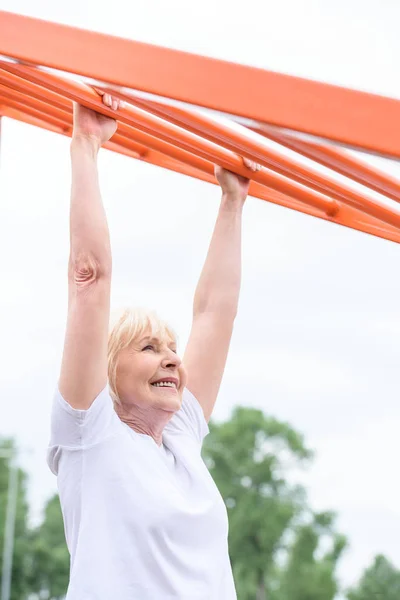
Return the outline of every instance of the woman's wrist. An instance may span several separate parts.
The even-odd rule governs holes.
[[[234,193],[235,194],[229,193],[223,193],[221,199],[221,203],[220,207],[222,210],[226,210],[230,212],[234,212],[240,214],[242,213],[243,208],[245,199],[242,198],[240,194]]]
[[[74,134],[71,141],[70,148],[71,152],[79,151],[80,152],[84,152],[90,155],[91,157],[96,158],[98,153],[101,146],[100,141],[94,136],[89,136],[77,134]]]

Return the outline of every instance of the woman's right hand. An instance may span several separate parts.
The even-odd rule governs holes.
[[[113,136],[117,129],[117,121],[110,117],[105,116],[93,110],[74,102],[73,105],[73,133],[72,140],[83,139],[90,141],[95,144],[98,149]],[[109,94],[98,91],[102,98],[103,103],[112,110],[117,111],[120,105],[120,101],[114,98]]]

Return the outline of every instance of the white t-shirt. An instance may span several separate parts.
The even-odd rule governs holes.
[[[50,468],[58,477],[58,486],[68,547],[71,557],[71,566],[67,600],[236,600],[236,595],[228,552],[228,522],[225,504],[201,456],[201,443],[209,431],[201,407],[190,391],[184,390],[182,407],[164,428],[162,445],[158,446],[151,436],[137,433],[121,421],[114,410],[107,386],[87,411],[73,409],[57,391],[54,399],[48,462]]]

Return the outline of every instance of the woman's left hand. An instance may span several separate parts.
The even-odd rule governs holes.
[[[227,197],[231,197],[244,202],[247,196],[250,182],[250,178],[245,178],[219,166],[215,166],[215,175],[217,180],[221,187],[223,196]],[[260,170],[261,166],[258,164],[243,157],[243,162],[246,168],[248,168],[253,173]]]

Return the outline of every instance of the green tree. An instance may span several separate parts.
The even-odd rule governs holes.
[[[320,513],[312,515],[309,523],[299,525],[294,529],[295,536],[294,541],[289,549],[287,558],[277,577],[277,582],[271,595],[271,600],[333,600],[339,590],[336,575],[336,569],[338,561],[346,547],[347,542],[345,537],[335,532],[334,525],[334,513]]]
[[[231,420],[219,424],[211,423],[209,436],[204,440],[203,457],[219,489],[227,507],[230,524],[229,544],[231,559],[239,600],[333,600],[337,589],[335,572],[336,563],[345,545],[344,538],[333,533],[333,514],[313,515],[308,506],[305,491],[301,486],[290,483],[291,468],[307,463],[313,454],[305,445],[303,436],[288,425],[265,415],[261,410],[239,407],[234,410]],[[319,560],[315,558],[322,538],[329,536],[331,547]],[[300,576],[303,592],[296,591],[295,582],[299,583]]]
[[[31,533],[31,592],[40,593],[46,592],[48,600],[59,600],[65,596],[68,584],[70,559],[66,543],[61,509],[58,495],[54,495],[46,504],[43,522]]]
[[[15,528],[11,588],[11,600],[20,600],[26,597],[29,589],[28,575],[29,563],[29,552],[30,546],[28,524],[28,506],[26,496],[26,491],[27,475],[22,469],[18,469],[17,475],[18,483],[18,490],[16,506]],[[4,451],[15,453],[16,449],[15,442],[11,439],[0,439],[0,568],[3,564],[3,557],[5,526],[9,483],[10,463],[10,457],[3,455]]]
[[[348,600],[400,600],[400,571],[383,555],[376,556],[372,565],[368,568],[364,572],[357,587],[348,591],[347,596]]]

